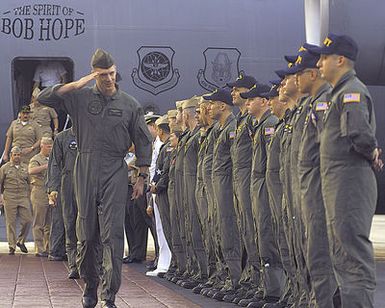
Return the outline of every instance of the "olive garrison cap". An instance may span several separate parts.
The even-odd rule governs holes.
[[[179,109],[181,109],[184,102],[184,100],[180,100],[182,101],[176,101],[176,102],[175,105],[176,103],[176,108]]]
[[[164,115],[158,118],[155,122],[156,125],[158,126],[163,124],[168,125],[169,123],[167,114]]]
[[[53,139],[51,137],[45,136],[43,137],[42,137],[40,142],[43,144],[53,144]]]
[[[203,94],[200,98],[200,101],[198,103],[199,106],[202,104],[211,102],[209,100],[205,100],[204,97],[205,96],[207,96],[211,94],[212,93],[207,93]]]
[[[177,114],[177,110],[175,109],[171,109],[173,110],[170,110],[167,112],[168,118],[176,118]]]
[[[22,151],[20,147],[18,146],[14,146],[13,148],[12,146],[11,153],[21,153]]]
[[[107,52],[102,49],[98,48],[94,53],[91,60],[91,66],[94,68],[108,69],[109,68],[113,65],[114,65],[114,60],[110,53]]]
[[[198,96],[193,96],[193,97],[184,101],[182,105],[182,110],[189,108],[196,108],[198,106],[200,99],[200,97]]]

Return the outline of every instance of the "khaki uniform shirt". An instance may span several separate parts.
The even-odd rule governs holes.
[[[0,187],[1,191],[4,195],[4,202],[5,206],[18,206],[29,207],[29,195],[30,191],[29,186],[29,178],[28,174],[27,165],[23,163],[17,166],[12,162],[8,162],[0,168]]]
[[[29,148],[38,141],[41,137],[41,133],[39,127],[34,122],[30,121],[27,124],[23,125],[20,120],[14,120],[9,127],[6,135],[11,138],[12,142],[12,147],[18,146],[22,149]],[[30,158],[36,154],[37,148],[36,150],[26,155],[22,155],[22,162],[28,162]]]
[[[42,105],[36,105],[32,104],[30,105],[32,113],[31,116],[31,120],[35,122],[39,127],[41,131],[41,135],[48,136],[52,137],[51,120],[56,119],[58,116],[56,112],[53,108]]]
[[[31,200],[33,205],[48,205],[48,197],[45,185],[45,181],[47,170],[45,170],[40,173],[29,176],[31,177],[32,190],[31,193]],[[29,164],[29,168],[33,168],[36,167],[41,166],[48,163],[48,158],[40,153],[31,158]]]

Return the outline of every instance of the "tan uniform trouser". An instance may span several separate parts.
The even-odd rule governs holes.
[[[32,216],[29,207],[20,206],[12,204],[6,204],[4,206],[6,222],[6,226],[7,234],[8,244],[10,248],[16,248],[16,243],[24,244],[30,228],[32,220]],[[16,219],[19,215],[20,225],[20,230],[19,234],[16,240]]]
[[[35,204],[33,202],[33,222],[32,229],[35,245],[35,253],[49,252],[49,239],[50,233],[51,217],[51,213],[49,205]]]

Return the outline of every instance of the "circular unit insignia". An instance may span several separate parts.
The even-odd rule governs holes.
[[[103,109],[101,102],[97,101],[91,101],[88,105],[88,112],[93,115],[97,115],[100,114]]]

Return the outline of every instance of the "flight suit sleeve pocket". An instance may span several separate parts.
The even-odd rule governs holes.
[[[349,116],[348,112],[343,112],[340,119],[340,124],[341,136],[343,137],[347,137],[348,135],[348,116]]]

